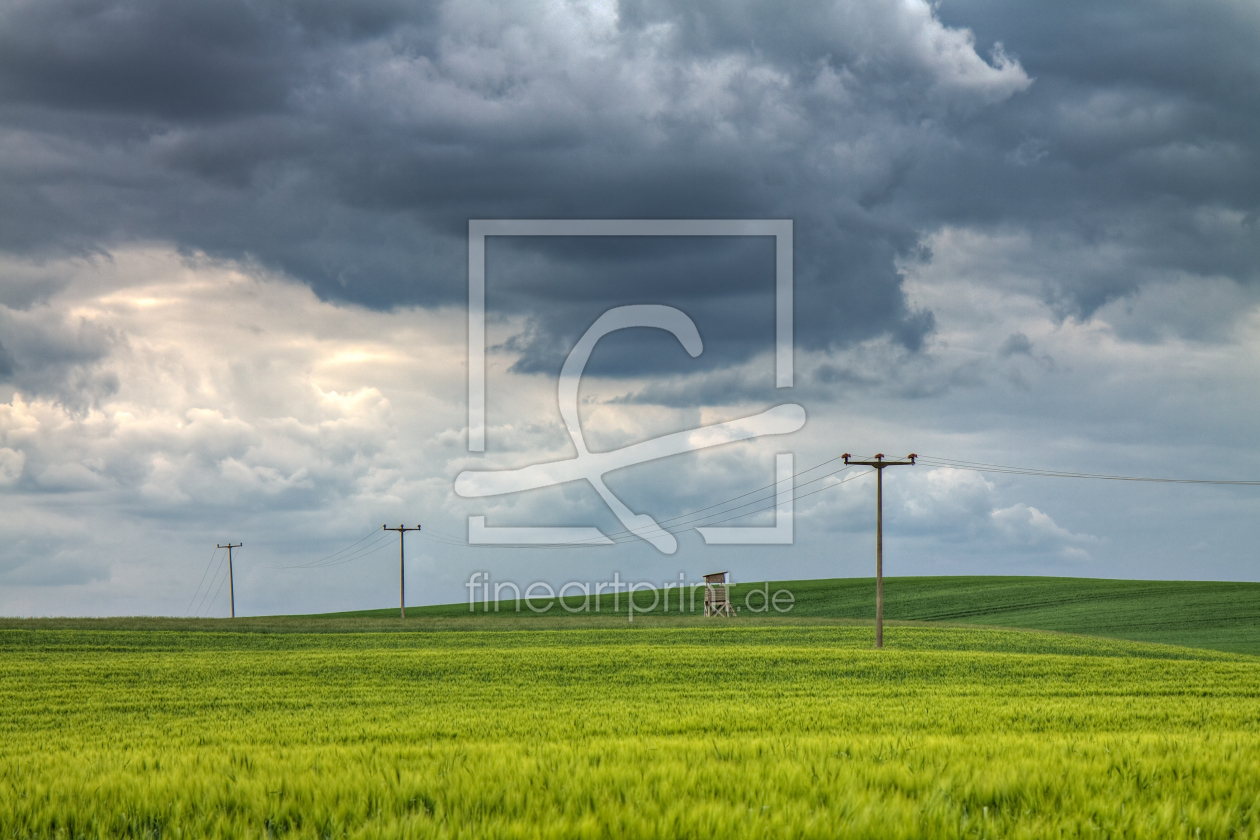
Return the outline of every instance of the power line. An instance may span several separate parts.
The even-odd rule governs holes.
[[[374,536],[379,537],[384,536],[374,529],[364,536],[347,547],[324,557],[304,563],[288,566],[283,566],[279,568],[293,568],[314,567],[320,565],[354,549],[354,547]]]
[[[186,617],[201,590],[201,588],[205,581],[207,575],[214,560],[220,550],[216,547],[212,553],[210,560],[209,560],[197,587],[184,614]]]
[[[1260,480],[1192,479],[1111,475],[1022,467],[956,460],[923,455],[918,458],[926,465],[942,468],[982,472],[1101,480],[1162,483],[1237,486],[1260,486]]]
[[[213,606],[221,592],[223,586],[227,581],[226,575],[219,584],[214,596],[206,606],[207,616],[209,611]],[[222,560],[220,563],[220,570],[222,567]],[[217,577],[217,570],[216,575]]]
[[[967,461],[920,455],[917,460],[926,466],[984,472],[1086,479],[1188,484],[1260,486],[1260,480],[1185,479],[1112,475],[1030,468]],[[676,534],[699,527],[737,519],[773,508],[773,504],[757,508],[717,522],[707,521],[716,516],[763,502],[768,499],[758,499],[725,511],[719,511],[691,522],[692,528],[661,528],[666,523],[679,523],[705,511],[723,507],[748,496],[759,494],[776,487],[779,481],[744,494],[658,522],[659,530]],[[470,546],[478,548],[535,548],[550,549],[590,547],[603,544],[602,538],[561,543],[543,544],[503,544]],[[636,530],[623,530],[603,535],[615,543],[620,544],[634,541],[653,530],[648,529],[641,532]],[[426,532],[420,537],[442,544],[457,546],[468,546],[466,540],[437,532],[430,534]],[[789,480],[794,480],[844,457],[837,456],[793,475]],[[808,493],[797,494],[796,498],[804,498],[866,474],[862,473]],[[846,467],[795,486],[801,488],[843,472]],[[850,460],[848,464],[855,465],[861,462]]]
[[[915,456],[926,466],[985,472],[1103,480],[1136,481],[1189,484],[1260,486],[1260,480],[1184,479],[1111,475],[1040,469],[966,461],[929,456]],[[603,543],[603,538],[562,543],[525,545],[503,544],[488,546],[474,546],[480,548],[537,548],[550,549],[591,547]],[[777,486],[778,482],[715,504],[660,521],[659,525],[688,519],[708,510],[724,507],[742,498],[760,493]],[[649,533],[657,533],[649,529],[644,531],[624,530],[604,535],[617,544],[631,541]],[[765,501],[760,499],[749,503],[702,517],[690,523],[695,527],[717,524],[708,520],[715,516]],[[794,475],[793,479],[818,469],[843,457],[838,456]],[[774,507],[769,504],[719,522],[740,518]],[[802,487],[838,474],[844,470],[837,470],[798,485]],[[676,529],[660,527],[660,531],[678,533],[695,528]],[[859,476],[854,476],[820,489],[824,490]],[[798,494],[796,498],[804,498],[822,490],[804,494]],[[445,544],[462,545],[467,543],[451,540]],[[850,460],[849,464],[855,465],[861,462]]]
[[[676,522],[714,508],[722,507],[743,498],[773,489],[777,490],[778,485],[788,482],[840,460],[844,456],[836,456],[783,479],[712,505],[658,521],[655,529],[633,530],[622,530],[603,535],[599,538],[550,544],[502,544],[473,546],[480,548],[579,548],[606,544],[605,539],[610,539],[614,542],[629,542],[634,540],[623,538],[628,536],[634,539],[643,538],[644,533],[654,535],[662,532],[675,534],[695,528],[682,529],[674,531],[661,527],[662,523]],[[724,511],[720,511],[701,518],[694,523],[696,527],[717,524],[765,510],[770,508],[762,508],[728,519],[704,523],[706,519],[744,507],[766,501],[764,498]],[[846,466],[839,469],[795,486],[804,487],[850,469]],[[464,539],[446,544],[465,546],[469,545]]]
[[[320,559],[306,563],[279,567],[285,569],[304,569],[323,568],[337,565],[341,565],[374,553],[384,547],[381,543],[385,542],[388,536],[374,530],[369,536],[375,535],[376,539],[357,549],[353,549],[369,537],[365,537],[357,541],[349,547]]]
[[[796,480],[844,458],[837,455],[784,479],[713,504],[658,521],[654,529],[625,529],[604,535],[598,541],[593,539],[565,543],[470,545],[465,537],[427,528],[416,536],[432,543],[455,547],[528,549],[558,549],[592,547],[610,540],[615,544],[625,544],[656,533],[678,534],[698,528],[744,518],[775,507],[777,501],[762,495],[787,481],[793,481],[797,490],[839,475],[860,462],[849,459],[848,465],[800,483]],[[929,456],[918,456],[918,461],[925,466],[989,473],[1101,480],[1213,485],[1260,486],[1259,480],[1188,479],[1100,474],[1005,465]],[[279,567],[289,569],[314,569],[346,564],[377,553],[388,545],[387,536],[378,531],[372,531],[341,550],[309,562]],[[795,498],[802,499],[868,474],[858,473],[806,493],[796,493]],[[193,598],[195,602],[214,559],[213,553]],[[219,576],[217,569],[210,579],[211,589]],[[734,507],[729,506],[750,496],[755,498]]]
[[[693,530],[699,527],[706,527],[733,519],[737,519],[760,511],[771,509],[777,506],[777,497],[774,503],[767,507],[759,508],[755,511],[749,511],[745,513],[719,521],[719,523],[709,522],[713,517],[723,515],[747,507],[768,501],[770,500],[766,498],[754,500],[727,510],[716,512],[693,520],[689,522],[677,522],[675,526],[688,525],[693,527],[681,528],[677,531],[668,531],[664,528],[658,528],[658,530],[670,533],[680,533],[687,530]],[[724,506],[743,497],[743,496],[732,499],[710,506],[691,513],[684,514],[669,519],[661,520],[663,522],[676,522],[676,520],[686,519],[702,511]],[[618,541],[619,536],[623,542],[628,541],[624,539],[625,536],[642,537],[648,531],[630,531],[626,530],[609,534],[608,537]],[[840,469],[796,486],[799,487],[804,487],[814,483],[844,472],[850,468],[846,466]],[[762,491],[754,491],[743,495],[745,496],[764,491],[766,488],[762,488]]]
[[[204,593],[194,612],[194,616],[199,615],[204,607],[206,607],[206,599],[210,596],[210,592],[218,578],[227,555],[222,555],[212,575]],[[219,549],[216,548],[216,554]]]
[[[333,566],[344,565],[371,555],[380,551],[389,546],[389,541],[386,535],[382,535],[377,539],[372,541],[357,551],[338,560],[321,564],[311,568],[328,568]]]
[[[743,498],[770,490],[777,490],[779,484],[791,482],[798,478],[840,459],[839,456],[795,474],[787,478],[718,503],[673,517],[658,521],[658,525],[688,518],[707,510],[724,506]],[[848,466],[839,469],[798,485],[794,484],[797,489],[846,471]],[[758,499],[725,511],[720,511],[705,517],[701,517],[700,521],[754,504],[767,500]],[[624,535],[642,536],[642,532],[635,530],[623,530],[606,535],[610,538],[615,538]],[[658,531],[667,531],[667,529],[658,527]]]
[[[326,556],[310,562],[278,567],[288,569],[321,568],[344,564],[363,558],[384,548],[385,535],[373,530],[349,546]],[[662,520],[657,524],[668,523],[683,524],[680,520],[687,520],[707,511],[725,507],[741,499],[777,489],[780,484],[805,476],[839,460],[841,455],[828,459],[786,478],[711,505],[690,511]],[[550,544],[471,546],[464,537],[458,537],[429,527],[417,534],[422,539],[439,544],[458,547],[495,548],[580,548],[603,544],[603,539],[597,542],[593,540]],[[762,507],[712,522],[712,518],[746,507],[763,503],[769,499],[755,499],[750,502],[725,510],[718,510],[689,523],[694,527],[671,530],[661,527],[660,532],[679,533],[706,525],[718,524],[751,515],[774,507]],[[624,530],[610,533],[606,536],[618,544],[638,540],[642,535],[639,531]],[[847,466],[795,485],[798,489],[840,474],[847,470]],[[378,537],[360,548],[354,548],[375,535]],[[813,493],[797,494],[797,498],[805,498]]]
[[[482,546],[469,546],[479,548],[549,549],[592,547],[603,543],[581,541],[575,542],[548,544],[501,544]],[[699,522],[668,532],[675,535],[703,527],[715,525],[743,518],[762,511],[774,509],[778,505],[776,501],[762,507],[715,521]],[[861,478],[874,472],[874,469],[849,476],[834,483],[803,494],[795,494],[796,499],[806,498],[833,488],[849,481]],[[613,538],[615,544],[626,544],[634,541],[638,538],[631,532],[621,532],[625,537]]]
[[[447,533],[435,530],[431,530],[427,527],[417,535],[423,539],[440,544],[466,546],[467,544],[465,537],[457,537]]]
[[[812,491],[808,493],[795,495],[796,499],[806,498],[833,488],[841,484],[870,475],[875,470],[867,470],[869,471],[855,474],[840,480],[835,483]],[[706,525],[714,525],[746,517],[755,513],[767,510],[772,510],[776,505],[771,503],[771,505],[721,520],[705,523]],[[676,533],[680,533],[685,530],[694,530],[694,528],[685,528]]]

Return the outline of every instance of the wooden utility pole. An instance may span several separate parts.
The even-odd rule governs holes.
[[[390,530],[400,532],[400,617],[405,619],[405,587],[404,556],[403,552],[404,536],[407,531],[420,531],[422,526],[408,527],[401,525],[394,528],[383,525],[383,530]]]
[[[845,465],[862,465],[874,467],[877,471],[877,548],[876,603],[876,648],[881,650],[883,639],[883,605],[882,582],[882,472],[885,467],[915,464],[917,454],[910,454],[907,461],[885,461],[882,453],[876,455],[873,461],[851,461],[849,453],[845,453],[843,456]]]
[[[231,617],[235,618],[234,599],[234,580],[232,562],[232,549],[235,547],[240,547],[244,544],[239,543],[235,544],[230,543],[225,545],[216,544],[218,548],[228,548],[231,610]]]

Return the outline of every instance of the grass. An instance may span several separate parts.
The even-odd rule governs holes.
[[[1031,838],[1035,837],[1260,838],[1260,658],[1215,647],[1255,652],[1258,585],[1029,578],[886,579],[889,620],[884,651],[872,651],[872,580],[783,582],[796,598],[793,611],[708,620],[673,610],[628,618],[601,601],[600,613],[468,612],[467,604],[410,609],[405,623],[393,612],[207,620],[147,618],[0,620],[0,838],[209,837],[381,838],[720,837]],[[1020,623],[1066,633],[1002,629]]]
[[[0,631],[0,837],[598,837],[1260,837],[1260,662],[1250,657],[1180,647],[996,629],[890,627],[885,651],[872,651],[868,626],[734,622],[685,625],[649,620],[631,630],[624,619],[614,628],[452,631],[440,633],[245,633],[28,629]]]
[[[1181,645],[1260,655],[1260,583],[1114,580],[1072,578],[976,576],[885,578],[885,618],[890,621],[945,622],[1046,630]],[[734,586],[731,600],[741,608],[741,617],[763,619],[773,617],[873,620],[874,616],[874,578],[781,581]],[[484,613],[481,601],[472,617],[466,603],[407,609],[410,616],[431,618],[552,619],[565,615],[557,606],[539,614],[508,600]],[[789,613],[752,613],[747,606],[762,607],[764,596],[748,594],[754,589],[791,591],[795,601]],[[330,614],[329,619],[397,618],[397,609]],[[605,594],[600,601],[599,616],[613,612],[613,596]],[[640,592],[636,597],[642,611],[651,603],[652,593]],[[677,616],[677,590],[671,590],[671,614]],[[627,614],[625,594],[618,597],[623,622]],[[664,617],[663,602],[646,613]],[[571,607],[580,606],[581,598],[568,600]],[[543,607],[548,600],[538,599],[534,606]],[[594,602],[589,612],[577,615],[594,616]]]
[[[1142,581],[1041,577],[976,577],[889,578],[885,580],[886,614],[888,618],[919,621],[952,622],[1026,628],[1183,645],[1260,655],[1260,583],[1236,582]],[[798,598],[793,615],[873,618],[873,579],[808,581],[770,585],[791,587]]]
[[[1043,630],[1190,646],[1260,656],[1260,583],[1236,582],[1138,581],[1071,578],[981,576],[885,578],[886,619],[891,622],[940,622]],[[127,617],[95,619],[0,619],[0,628],[132,629],[267,632],[378,632],[403,628],[422,631],[445,630],[586,627],[617,627],[628,623],[625,593],[616,597],[606,594],[585,612],[567,613],[554,604],[538,613],[512,601],[492,602],[487,613],[480,599],[470,615],[468,602],[408,608],[408,621],[400,623],[396,607],[308,616],[252,616],[234,620]],[[744,584],[734,587],[731,600],[741,608],[740,618],[766,623],[817,623],[818,619],[868,625],[874,617],[874,579],[826,579]],[[703,595],[696,597],[695,611],[678,613],[677,589],[673,589],[667,614],[661,600],[649,611],[653,593],[638,592],[636,621],[642,622],[644,614],[677,626],[698,625]],[[752,589],[791,591],[795,602],[789,612],[751,612],[747,606],[761,607],[762,595],[749,595]],[[581,605],[580,597],[567,599],[571,609]],[[532,603],[541,609],[550,602],[539,598]]]

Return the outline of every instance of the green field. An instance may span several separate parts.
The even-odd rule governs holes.
[[[790,613],[757,612],[756,584],[734,589],[739,618],[708,620],[661,606],[629,622],[623,595],[586,612],[516,610],[513,602],[469,615],[468,603],[411,609],[405,622],[392,609],[333,615],[197,620],[151,618],[0,620],[0,838],[53,837],[728,837],[1013,838],[1030,837],[1260,838],[1260,657],[1260,585],[1031,578],[887,578],[886,650],[872,650],[873,580],[798,581],[768,584],[794,593]]]
[[[872,651],[870,626],[822,618],[705,622],[694,619],[472,619],[466,617],[416,619],[411,627],[447,628],[447,632],[275,632],[319,625],[313,620],[274,620],[224,633],[230,622],[201,623],[202,631],[63,629],[19,622],[0,632],[0,837],[892,837],[1260,837],[1260,659],[1236,654],[1039,632],[892,625],[884,651]],[[322,619],[328,630],[385,619]]]
[[[1260,655],[1260,583],[1113,580],[1014,576],[1010,577],[924,577],[884,579],[887,620],[945,622],[1036,629],[1173,644]],[[743,584],[733,588],[732,599],[744,618],[775,616],[874,619],[874,579],[835,579],[770,582],[767,589],[772,595],[780,589],[790,591],[795,599],[790,612],[753,613],[747,608],[761,609],[764,595],[750,596],[750,590],[764,588],[766,584]],[[483,614],[484,604],[476,602],[477,615],[518,618],[567,616],[557,605],[538,613],[507,600]],[[469,616],[468,602],[408,610],[413,616]],[[397,608],[336,614],[340,617],[397,617]],[[614,597],[605,594],[600,603],[600,616],[614,612]],[[639,592],[636,597],[642,611],[652,605],[653,593]],[[627,616],[625,594],[618,596],[619,615]],[[677,615],[676,590],[671,590],[671,614]],[[653,615],[664,615],[664,604],[658,601]],[[548,605],[546,598],[532,602],[537,609]],[[581,605],[581,600],[568,599],[570,607]],[[585,615],[595,615],[593,600]],[[695,608],[701,609],[702,595]]]

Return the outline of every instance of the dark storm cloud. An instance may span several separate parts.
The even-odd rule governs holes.
[[[797,4],[788,15],[779,3],[623,3],[616,20],[587,9],[498,4],[284,3],[54,0],[11,4],[0,14],[1,245],[12,251],[90,253],[124,241],[158,239],[225,257],[250,256],[299,277],[323,296],[376,306],[461,304],[465,294],[465,231],[469,217],[784,217],[796,220],[797,340],[805,348],[840,346],[882,334],[915,351],[934,322],[903,299],[896,261],[913,255],[923,235],[945,225],[1028,228],[1040,237],[1048,260],[1059,250],[1114,245],[1129,258],[1056,278],[1044,292],[1063,314],[1082,314],[1137,288],[1154,269],[1255,280],[1258,177],[1256,14],[1239,5],[1121,6],[952,3],[942,8],[944,27],[925,4],[870,2]],[[636,298],[686,303],[711,342],[702,361],[680,359],[666,343],[638,368],[605,362],[604,373],[736,362],[764,348],[768,300],[749,292],[761,255],[742,263],[728,253],[705,267],[664,257],[619,264],[579,246],[533,244],[523,258],[491,278],[490,308],[531,320],[512,348],[524,353],[517,370],[554,370],[564,349],[602,308]]]
[[[1025,227],[1044,239],[1048,251],[1108,246],[1126,254],[1122,264],[1063,278],[1047,294],[1066,314],[1087,315],[1109,300],[1134,291],[1150,277],[1173,270],[1201,276],[1223,276],[1244,284],[1260,283],[1260,51],[1260,7],[1247,3],[1064,3],[1052,5],[951,0],[939,8],[944,22],[972,27],[979,40],[1002,39],[1036,80],[1030,91],[966,132],[971,150],[953,159],[953,166],[929,166],[934,189],[922,191],[932,201],[918,208],[921,217]],[[982,150],[1004,146],[1012,151],[994,162]]]
[[[234,114],[267,111],[282,106],[291,85],[292,49],[280,17],[263,8],[228,2],[193,4],[138,3],[134,4],[77,3],[27,4],[9,8],[0,45],[0,88],[8,101],[88,111],[174,118],[223,118]]]
[[[169,3],[158,0],[73,0],[49,3],[8,3],[0,18],[0,90],[6,101],[108,114],[124,114],[205,122],[256,113],[270,113],[287,107],[291,93],[328,68],[319,61],[320,47],[330,42],[374,37],[406,21],[423,21],[429,14],[425,7],[395,2],[338,3],[231,0]]]

